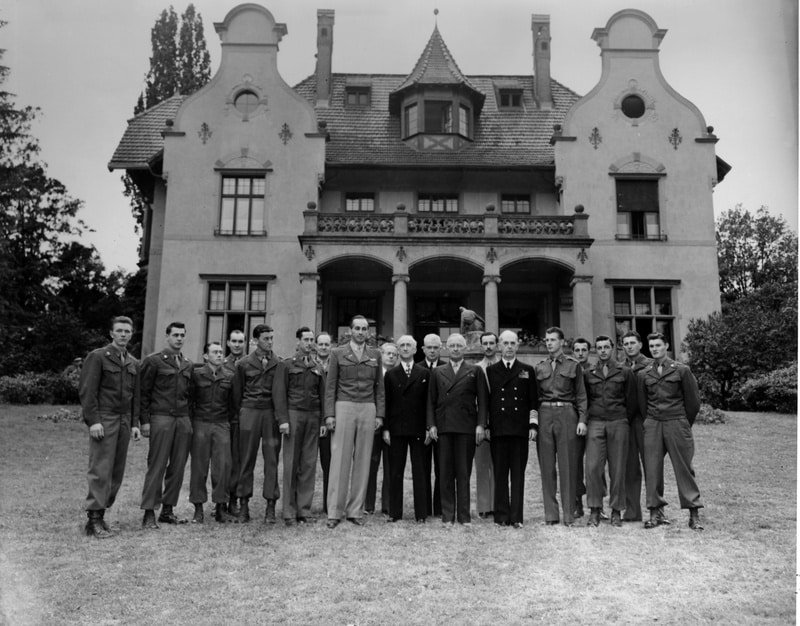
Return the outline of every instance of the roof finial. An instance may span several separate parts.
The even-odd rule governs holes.
[[[438,8],[434,8],[435,24],[435,26],[438,26],[438,17],[439,12]]]

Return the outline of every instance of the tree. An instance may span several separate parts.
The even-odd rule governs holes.
[[[210,80],[210,56],[207,49],[204,34],[202,18],[195,10],[194,6],[190,3],[181,17],[181,24],[177,51],[180,76],[180,93],[185,94],[193,93],[205,85]]]
[[[722,214],[717,221],[716,235],[720,278],[720,288],[724,301],[729,302],[753,293],[766,284],[783,284],[791,287],[792,283],[796,284],[798,235],[789,229],[783,217],[771,215],[765,206],[760,207],[754,216],[739,203],[735,208]]]
[[[150,58],[150,67],[146,81],[146,88],[144,100],[145,108],[149,108],[179,92],[179,79],[177,45],[178,17],[171,5],[168,9],[163,10],[151,31],[152,56]]]

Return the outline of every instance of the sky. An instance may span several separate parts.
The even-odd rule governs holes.
[[[532,74],[531,13],[551,15],[552,77],[583,96],[600,78],[599,47],[589,38],[594,28],[603,27],[617,10],[632,7],[648,12],[667,33],[660,47],[660,65],[667,82],[697,106],[718,137],[717,154],[734,167],[713,192],[716,216],[740,203],[753,212],[764,204],[798,230],[797,0],[641,0],[623,3],[610,0],[403,0],[271,0],[262,3],[289,29],[280,46],[278,67],[288,84],[295,84],[315,71],[316,9],[335,9],[333,72],[407,74],[412,70],[437,21],[444,40],[464,74]],[[12,70],[6,88],[17,96],[16,104],[38,106],[42,113],[34,126],[50,176],[64,183],[72,196],[85,202],[79,216],[95,230],[85,240],[97,247],[107,269],[136,270],[138,239],[118,171],[108,172],[107,165],[132,113],[150,63],[150,30],[168,0],[5,0],[0,8],[0,18],[9,24],[0,30],[0,47],[6,50],[2,62]],[[194,0],[202,17],[214,73],[220,63],[219,39],[213,27],[239,2],[231,0]],[[189,3],[176,1],[173,6],[180,15]]]

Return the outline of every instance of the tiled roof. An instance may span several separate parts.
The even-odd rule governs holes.
[[[118,169],[145,169],[162,153],[164,143],[161,133],[164,129],[166,120],[174,118],[178,109],[187,96],[175,95],[128,120],[128,125],[122,138],[108,166],[109,170]]]
[[[359,83],[369,81],[371,85],[371,104],[367,107],[346,105],[346,82],[356,76],[351,74],[333,74],[329,107],[316,107],[318,119],[327,123],[330,140],[326,145],[326,162],[332,165],[485,167],[553,167],[554,153],[549,141],[556,123],[563,123],[566,112],[580,97],[556,81],[551,81],[553,110],[539,110],[533,99],[533,76],[465,76],[473,87],[486,95],[485,103],[474,128],[473,141],[459,150],[447,152],[418,151],[406,145],[400,138],[400,117],[389,112],[389,95],[407,80],[401,75],[358,75]],[[499,110],[495,86],[505,87],[517,84],[522,88],[522,108]],[[314,74],[295,86],[295,90],[314,105],[316,95]]]
[[[481,105],[485,96],[468,79],[461,71],[443,40],[437,26],[434,30],[429,40],[413,70],[406,78],[390,95],[390,104],[395,110],[398,98],[403,91],[418,85],[463,85],[475,94]]]

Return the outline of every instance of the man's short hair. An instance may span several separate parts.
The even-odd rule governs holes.
[[[517,333],[515,331],[507,329],[501,332],[499,337],[497,337],[497,341],[501,341],[500,337],[507,334],[512,335],[517,342],[519,341],[519,337]]]
[[[440,348],[442,344],[441,337],[437,334],[433,333],[424,336],[423,345],[427,345],[430,342],[435,342]]]
[[[640,334],[635,330],[630,330],[626,331],[622,336],[621,339],[623,342],[625,338],[632,337],[636,338],[639,343],[642,343],[642,339]]]
[[[175,321],[169,323],[166,328],[166,335],[170,335],[173,328],[176,328],[185,330],[186,326],[183,322]]]
[[[498,335],[493,332],[489,331],[488,331],[481,333],[480,340],[481,345],[484,337],[489,336],[493,336],[495,340],[496,343],[499,339]]]
[[[296,332],[296,337],[298,340],[301,339],[303,334],[307,332],[312,332],[310,328],[306,326],[305,326],[298,328]]]
[[[274,332],[272,327],[266,324],[258,324],[253,328],[252,333],[252,338],[259,339],[260,335],[264,333],[270,332]]]
[[[331,335],[327,332],[323,331],[319,333],[318,333],[315,338],[315,342],[319,342],[320,337],[325,336],[327,336],[332,342],[332,338]]]
[[[660,340],[667,344],[668,342],[664,334],[659,332],[655,332],[648,334],[647,337],[648,342],[652,340]]]
[[[611,343],[611,344],[613,348],[614,343],[610,336],[604,335],[598,335],[595,339],[595,345],[596,347],[598,343],[602,341],[607,341]]]
[[[384,349],[384,348],[389,346],[394,347],[396,351],[397,350],[397,346],[394,342],[389,341],[382,343],[379,349],[383,355]]]
[[[573,342],[573,350],[576,343],[577,344],[585,344],[590,351],[592,347],[592,346],[591,342],[587,339],[583,337],[577,337]]]
[[[113,330],[115,324],[119,323],[124,324],[129,324],[133,329],[133,322],[131,318],[126,316],[114,316],[110,321],[110,325],[109,330]]]
[[[355,320],[359,319],[363,319],[367,324],[368,328],[369,327],[369,323],[367,319],[364,315],[359,314],[352,316],[350,323],[350,328],[353,329],[355,321]]]
[[[204,353],[207,354],[209,350],[209,349],[212,345],[216,345],[220,346],[220,348],[224,350],[224,349],[220,341],[214,340],[207,342],[204,347]]]
[[[452,340],[457,340],[462,343],[466,346],[466,340],[464,336],[462,334],[458,333],[454,333],[450,334],[447,340],[448,345]]]
[[[414,349],[416,350],[417,346],[417,342],[414,338],[413,336],[409,335],[406,334],[399,337],[397,341],[398,345],[402,343],[409,342],[412,344]]]
[[[234,334],[242,334],[244,338],[244,333],[242,330],[238,329],[234,329],[229,332],[228,336],[228,340],[230,340]]]
[[[564,333],[563,331],[560,327],[554,326],[546,329],[545,334],[556,334],[560,337],[558,338],[562,340],[564,339]]]

